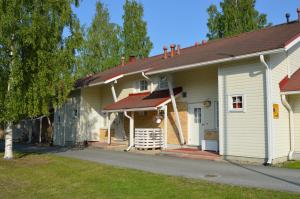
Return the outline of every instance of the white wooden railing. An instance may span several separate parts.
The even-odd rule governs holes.
[[[135,142],[135,148],[142,149],[150,149],[163,148],[164,144],[164,140],[162,130],[159,128],[136,128],[135,131],[135,139],[134,144]]]

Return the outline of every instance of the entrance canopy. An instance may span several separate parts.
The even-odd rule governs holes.
[[[155,110],[163,106],[171,101],[169,90],[161,90],[159,91],[155,91],[151,93],[149,92],[139,93],[133,94],[129,94],[129,96],[117,102],[108,105],[102,110],[105,112],[115,112],[134,111],[138,111]],[[173,89],[174,94],[175,96],[181,93],[182,91],[182,87],[178,87]]]
[[[287,93],[298,92],[300,91],[300,69],[294,73],[290,78],[287,77],[280,82],[280,86],[281,92]]]

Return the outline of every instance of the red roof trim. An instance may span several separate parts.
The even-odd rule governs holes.
[[[284,47],[286,47],[287,46],[299,37],[300,37],[300,33],[297,34],[290,39],[286,42],[285,41]]]
[[[130,93],[129,96],[139,96],[146,95],[146,96],[150,94],[150,92],[143,92],[139,93]]]
[[[286,76],[280,81],[279,86],[281,91],[287,83],[289,79],[288,76]]]
[[[286,77],[279,83],[281,92],[287,92],[300,91],[300,68],[289,78]]]
[[[111,111],[118,111],[135,109],[139,109],[156,108],[160,105],[169,100],[170,98],[169,90],[167,89],[165,90],[161,90],[152,92],[152,93],[148,92],[132,94],[129,94],[129,96],[114,103],[110,104],[105,107],[104,106],[104,110]],[[174,93],[174,95],[177,95],[182,92],[182,87],[178,87],[173,89]]]

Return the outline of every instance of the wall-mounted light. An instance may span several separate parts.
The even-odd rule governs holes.
[[[208,107],[207,108],[211,106],[211,101],[209,100],[205,100],[203,103],[204,107]]]
[[[154,118],[154,120],[156,124],[160,124],[162,121],[163,116],[162,115],[159,110],[157,110],[157,114]]]

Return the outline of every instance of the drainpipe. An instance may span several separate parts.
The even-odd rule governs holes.
[[[153,82],[150,77],[146,76],[144,72],[142,72],[142,76],[147,80],[150,81],[151,85],[149,86],[151,87],[150,89],[151,93],[154,89],[153,86]]]
[[[130,150],[134,145],[134,120],[133,115],[131,116],[128,115],[126,110],[125,112],[124,110],[124,116],[128,118],[130,122],[130,141],[129,146],[126,150],[125,148],[125,151],[130,151]]]
[[[272,117],[273,112],[272,107],[271,101],[272,95],[271,84],[272,78],[272,74],[270,66],[266,63],[264,56],[265,55],[260,55],[260,61],[266,68],[266,86],[267,104],[267,121],[268,139],[268,159],[266,164],[269,165],[273,164],[272,163],[273,157],[273,142]]]
[[[175,98],[172,85],[169,79],[168,80],[168,86],[171,100],[175,115],[176,121],[176,125],[178,129],[179,133],[180,140],[180,144],[183,145],[185,144],[185,140],[184,139],[181,125],[178,111]]]
[[[295,141],[294,143],[295,137],[295,132],[294,117],[294,113],[291,107],[286,98],[286,95],[281,95],[282,102],[286,109],[288,110],[289,114],[289,122],[290,144],[290,151],[288,157],[289,160],[293,160],[293,156],[295,145]]]

